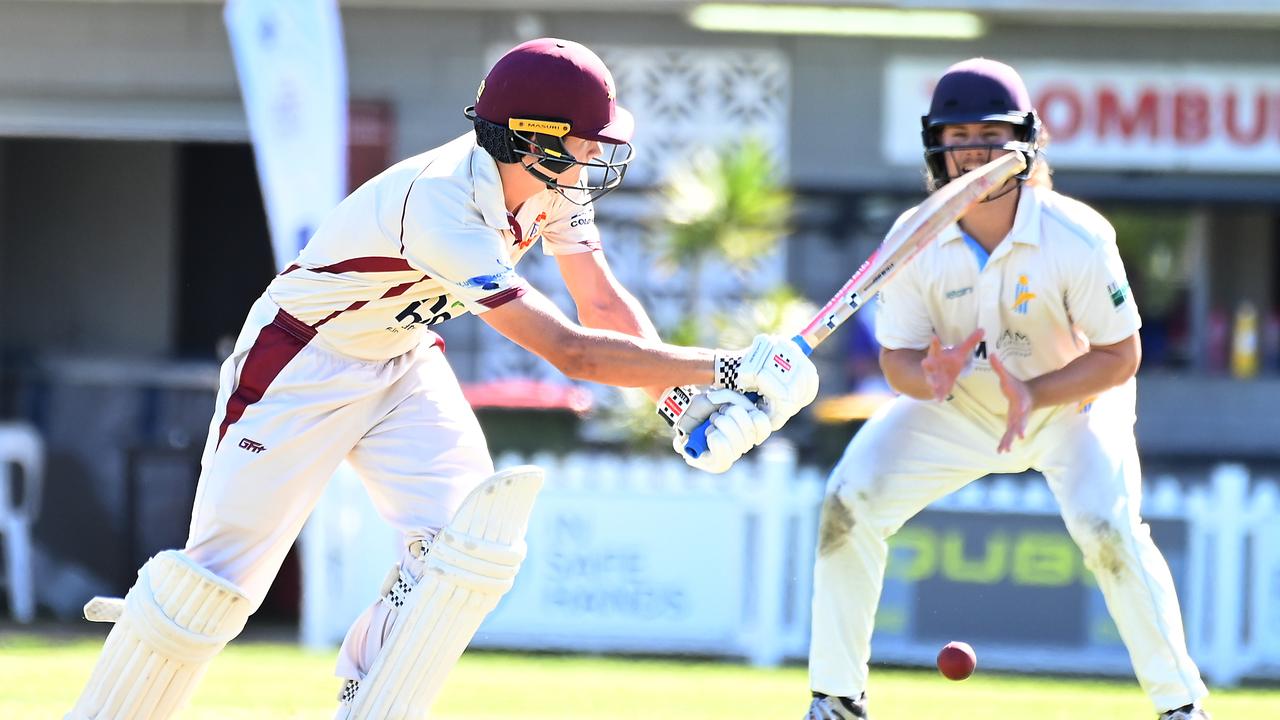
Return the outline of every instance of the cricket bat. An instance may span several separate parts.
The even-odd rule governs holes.
[[[859,268],[845,284],[793,339],[807,355],[866,303],[870,301],[899,271],[935,239],[944,228],[962,218],[966,213],[1026,167],[1026,160],[1020,152],[1010,152],[951,181],[928,197],[911,217],[895,230]],[[706,451],[706,434],[711,421],[705,421],[690,434],[684,450],[690,457],[696,458]],[[754,393],[748,393],[749,399],[759,399]]]

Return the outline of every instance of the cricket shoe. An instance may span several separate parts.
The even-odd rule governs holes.
[[[810,708],[804,720],[868,720],[869,716],[866,709],[866,696],[864,692],[856,700],[851,698],[832,696],[814,692]]]
[[[1162,713],[1159,717],[1159,720],[1211,720],[1210,715],[1206,712],[1194,704],[1189,704],[1182,707]]]

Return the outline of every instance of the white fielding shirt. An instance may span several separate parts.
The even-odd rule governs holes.
[[[601,245],[592,207],[573,204],[556,192],[545,189],[524,203],[514,217],[507,212],[496,163],[469,132],[451,142],[398,163],[373,178],[349,195],[320,226],[293,264],[273,279],[265,293],[281,309],[317,331],[317,340],[335,351],[363,360],[388,360],[437,337],[427,328],[468,312],[479,314],[522,296],[527,286],[514,265],[539,240],[546,255],[563,255],[596,251]]]
[[[1007,404],[987,357],[994,351],[1015,377],[1030,379],[1061,368],[1093,347],[1117,343],[1138,331],[1141,322],[1116,245],[1114,229],[1106,219],[1085,204],[1044,188],[1023,186],[1012,231],[982,264],[977,253],[956,223],[948,227],[882,291],[875,335],[884,348],[925,350],[936,333],[943,345],[957,345],[980,326],[986,335],[975,356],[972,371],[957,380],[954,396],[995,417],[1007,414]],[[1133,381],[1104,393],[1118,398],[1132,413]],[[898,225],[916,211],[914,207],[898,219]],[[1041,421],[1055,409],[1037,411]],[[1030,427],[1039,423],[1034,415]]]

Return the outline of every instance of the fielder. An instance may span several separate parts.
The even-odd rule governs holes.
[[[524,556],[524,536],[542,472],[531,465],[495,473],[484,438],[431,326],[469,312],[573,378],[648,389],[676,430],[673,444],[679,453],[686,432],[710,417],[709,451],[690,465],[720,473],[816,396],[817,371],[791,340],[762,336],[742,352],[663,345],[644,311],[610,272],[594,222],[593,199],[618,186],[630,160],[633,117],[616,103],[612,76],[597,56],[579,43],[546,38],[518,45],[494,64],[467,113],[475,130],[385,170],[339,204],[292,265],[277,276],[252,308],[233,353],[224,363],[186,548],[161,553],[144,564],[119,613],[91,602],[85,616],[118,619],[70,719],[155,720],[172,717],[186,703],[209,662],[256,610],[336,465],[346,459],[359,471],[380,514],[404,535],[404,549],[375,602],[348,632],[336,670],[344,680],[337,717],[364,720],[425,717],[449,671],[486,615],[511,586]],[[545,253],[555,256],[583,324],[574,324],[518,274],[514,265],[539,240]],[[762,396],[759,408],[741,395],[750,389]],[[715,387],[697,395],[682,385]]]
[[[930,190],[1007,152],[1025,153],[1028,168],[938,237],[883,291],[876,330],[884,376],[900,396],[876,413],[852,440],[829,480],[817,547],[809,669],[813,697],[807,720],[865,719],[870,639],[887,559],[886,539],[929,503],[988,473],[1042,472],[1058,502],[1065,524],[1098,582],[1142,685],[1163,720],[1208,720],[1199,704],[1208,693],[1187,651],[1177,599],[1168,567],[1140,518],[1141,478],[1133,431],[1135,419],[1135,375],[1140,362],[1139,317],[1109,223],[1092,208],[1052,191],[1046,162],[1037,155],[1046,140],[1022,79],[1007,65],[981,58],[952,65],[937,83],[922,129]]]

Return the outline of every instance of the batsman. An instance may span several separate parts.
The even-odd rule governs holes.
[[[577,379],[647,389],[674,428],[673,445],[694,468],[720,473],[816,397],[817,370],[792,339],[760,335],[748,349],[720,350],[664,345],[642,308],[612,275],[594,219],[593,200],[620,185],[631,157],[632,115],[617,104],[613,78],[599,57],[579,43],[546,37],[516,46],[494,64],[465,114],[473,128],[455,140],[396,164],[354,191],[324,222],[293,264],[275,277],[251,309],[232,355],[224,362],[186,547],[159,553],[144,565],[123,603],[106,599],[86,606],[86,617],[116,621],[70,719],[163,720],[183,708],[212,659],[255,612],[335,467],[345,459],[359,472],[378,512],[404,536],[401,559],[370,597],[379,597],[351,627],[339,653],[337,717],[357,720],[425,718],[447,675],[484,618],[513,583],[525,554],[524,536],[543,473],[532,465],[495,472],[484,435],[445,357],[443,341],[431,327],[471,312],[512,341]],[[536,244],[556,259],[581,323],[573,322],[515,271],[521,256]],[[688,432],[708,420],[707,451],[695,458],[682,452]]]
[[[927,179],[934,195],[969,171],[1010,153],[1022,153],[1027,167],[941,232],[881,293],[876,331],[883,375],[900,395],[881,409],[856,433],[828,481],[817,546],[809,668],[812,697],[806,720],[866,719],[870,641],[887,559],[887,539],[928,504],[989,473],[1042,472],[1055,496],[1067,529],[1098,582],[1140,682],[1162,720],[1208,720],[1200,704],[1208,693],[1187,650],[1173,579],[1139,514],[1142,480],[1135,440],[1135,375],[1141,360],[1140,321],[1110,223],[1089,206],[1053,191],[1043,149],[1048,140],[1021,78],[1011,66],[977,57],[949,67],[937,82],[921,128]],[[897,225],[911,222],[915,208],[904,214]]]

